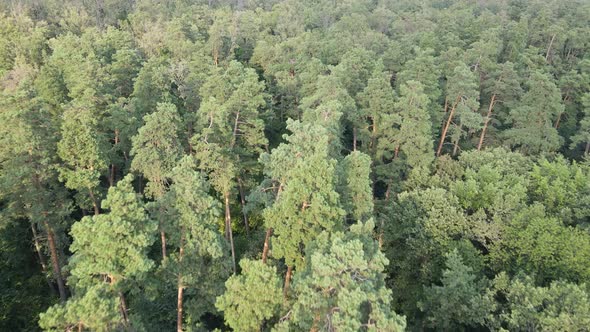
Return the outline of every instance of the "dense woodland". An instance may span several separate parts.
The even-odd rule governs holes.
[[[590,2],[586,0],[236,0],[3,0],[0,7],[0,331],[316,331],[590,331]]]

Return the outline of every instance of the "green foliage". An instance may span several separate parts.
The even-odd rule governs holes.
[[[589,137],[590,75],[590,3],[578,0],[398,1],[260,0],[64,1],[13,0],[0,2],[0,246],[3,252],[0,304],[0,330],[34,330],[41,310],[40,327],[46,330],[173,330],[197,331],[233,328],[237,330],[395,330],[406,326],[394,311],[407,317],[408,330],[584,330],[587,302],[590,200]],[[346,226],[375,218],[376,234],[353,235]],[[378,262],[362,271],[373,279],[362,281],[330,270],[340,264],[351,271]],[[243,273],[228,279],[237,257],[243,259]],[[285,266],[294,279],[292,286],[280,284]],[[391,262],[385,266],[376,245]],[[494,274],[497,286],[485,287]],[[269,300],[263,296],[268,287],[274,295]],[[137,174],[132,187],[129,173]],[[373,326],[371,313],[380,317]]]
[[[129,291],[136,292],[140,289],[141,283],[155,264],[148,257],[148,251],[155,239],[156,224],[148,218],[142,202],[134,191],[132,185],[133,177],[129,175],[110,190],[107,197],[103,202],[102,207],[110,210],[109,213],[84,218],[72,226],[71,234],[73,238],[71,249],[73,253],[69,263],[70,276],[69,283],[73,288],[73,296],[64,304],[58,304],[40,316],[40,326],[48,331],[66,329],[77,325],[99,331],[106,331],[123,324],[119,308],[122,294]]]
[[[76,109],[72,108],[64,113],[64,119],[61,130],[62,137],[57,146],[57,153],[65,164],[59,168],[60,174],[60,180],[65,182],[66,187],[80,191],[85,190],[94,190],[99,184],[99,178],[106,165],[102,155],[100,138],[97,134],[96,129],[96,124],[97,120],[91,111],[86,109]]]
[[[391,308],[391,291],[386,288],[384,270],[388,262],[379,249],[378,244],[372,237],[374,225],[373,220],[363,223],[352,225],[348,233],[336,232],[323,232],[306,247],[306,262],[304,268],[295,275],[293,291],[296,298],[289,311],[277,327],[278,331],[337,330],[402,331],[406,326],[405,318],[395,313]]]
[[[130,168],[140,172],[150,181],[146,187],[146,192],[150,197],[158,198],[164,195],[170,174],[177,161],[181,157],[182,151],[178,135],[180,118],[179,118],[175,105],[167,103],[158,104],[157,111],[144,117],[145,124],[139,130],[136,136],[132,138],[133,147],[130,154],[134,157]]]
[[[542,204],[549,215],[557,217],[566,225],[586,224],[590,213],[590,169],[587,164],[579,164],[575,162],[571,164],[562,157],[559,157],[552,162],[545,159],[540,160],[538,164],[534,166],[531,175],[530,198],[533,200]]]
[[[499,274],[494,281],[494,290],[505,297],[506,301],[499,316],[498,320],[511,331],[548,330],[578,331],[586,329],[590,323],[590,299],[585,284],[578,285],[562,281],[555,281],[546,287],[536,287],[531,276],[519,277],[511,280],[504,274]]]
[[[172,171],[171,176],[172,185],[162,203],[167,207],[168,224],[166,228],[169,239],[168,243],[177,247],[178,251],[162,264],[165,271],[178,277],[174,282],[184,289],[184,299],[187,303],[188,308],[186,321],[197,323],[205,313],[212,312],[216,297],[222,293],[223,282],[229,274],[230,268],[227,252],[227,244],[218,231],[217,226],[220,215],[220,204],[208,194],[209,190],[209,185],[204,179],[203,175],[195,170],[195,160],[191,157],[185,156]]]
[[[412,168],[422,167],[428,169],[434,158],[431,125],[431,121],[428,112],[428,96],[424,93],[421,83],[414,81],[409,81],[400,87],[400,97],[398,101],[395,105],[395,109],[398,110],[401,119],[398,136],[397,143],[402,153],[405,157],[408,167]]]
[[[372,191],[370,177],[370,168],[371,160],[369,156],[358,151],[354,151],[349,155],[344,158],[339,166],[341,169],[340,179],[344,182],[341,186],[340,191],[342,199],[342,203],[345,210],[352,216],[354,220],[361,221],[366,220],[371,217],[373,210],[373,204]]]
[[[476,328],[484,325],[493,308],[493,300],[485,294],[485,290],[486,286],[485,281],[478,281],[472,269],[464,264],[457,250],[456,249],[447,255],[446,267],[441,280],[442,286],[433,285],[425,289],[425,301],[418,304],[420,308],[427,316],[427,323],[429,327],[433,327],[445,330],[459,330],[468,327]]]
[[[501,239],[493,247],[490,252],[490,258],[492,265],[498,270],[504,269],[514,272],[521,270],[534,275],[538,281],[545,283],[562,278],[576,282],[586,282],[590,276],[590,269],[584,262],[590,258],[590,235],[585,231],[564,225],[557,219],[546,215],[542,205],[534,205],[517,214],[510,222],[503,226]]]
[[[267,265],[259,261],[254,261],[247,259],[240,260],[241,274],[230,277],[226,282],[226,289],[224,295],[217,298],[216,307],[224,312],[224,316],[227,323],[231,328],[237,331],[259,331],[264,321],[269,319],[275,316],[282,302],[281,281],[276,272],[276,268]]]
[[[561,102],[561,95],[557,87],[551,78],[546,74],[538,71],[534,71],[528,81],[528,90],[522,97],[518,106],[510,111],[510,117],[513,127],[505,132],[507,142],[510,146],[519,148],[523,152],[529,154],[539,154],[556,151],[562,144],[562,140],[558,134],[557,130],[552,125],[557,115],[563,112],[563,106]]]
[[[265,174],[276,183],[279,188],[275,203],[264,210],[265,226],[273,228],[273,244],[272,253],[274,257],[285,259],[288,266],[301,266],[303,259],[302,248],[312,240],[323,230],[335,230],[341,228],[344,211],[340,206],[340,199],[336,190],[336,161],[329,157],[329,149],[326,131],[323,127],[311,124],[305,124],[295,121],[288,121],[288,129],[293,133],[284,137],[287,142],[274,149],[271,154],[262,154],[261,161],[265,167]]]

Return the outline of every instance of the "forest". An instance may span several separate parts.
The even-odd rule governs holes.
[[[1,0],[0,5],[0,331],[260,331],[590,331],[590,0]]]

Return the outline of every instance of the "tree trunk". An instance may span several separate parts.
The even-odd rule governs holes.
[[[92,201],[93,206],[95,215],[99,215],[100,213],[97,201],[93,192],[91,188],[88,188],[90,197]]]
[[[231,248],[233,269],[234,275],[236,272],[236,266],[235,249],[233,239],[233,233],[231,227],[231,219],[229,201],[229,192],[226,191],[224,194],[225,210],[225,220],[226,234],[228,235]]]
[[[560,122],[563,112],[560,112],[558,115],[554,125],[554,128],[557,129],[559,128]]]
[[[455,156],[456,156],[458,149],[458,144],[459,140],[456,140],[454,144],[452,155]]]
[[[177,283],[177,332],[183,332],[183,293],[184,287],[182,283],[182,272],[179,271]],[[184,230],[181,226],[181,235],[179,251],[179,265],[181,265],[184,253]],[[182,269],[182,266],[179,267]]]
[[[247,213],[245,207],[246,204],[245,199],[245,193],[242,180],[238,176],[238,186],[240,197],[241,206],[243,214],[245,228],[246,234],[249,234],[249,225]]]
[[[288,266],[287,269],[287,271],[285,277],[284,288],[283,293],[285,301],[287,298],[292,272],[292,266]]]
[[[270,246],[270,238],[272,235],[273,230],[269,227],[266,232],[263,250],[262,256],[262,260],[265,265],[267,259]],[[279,184],[276,195],[275,200],[275,202],[277,202],[279,198],[282,191],[282,184]]]
[[[39,241],[39,237],[34,223],[31,223],[31,227],[35,249],[36,252],[41,266],[42,271],[44,275],[47,275],[47,265],[45,259],[43,255],[41,246]],[[49,279],[45,278],[50,289],[54,295],[56,291],[54,286]]]
[[[451,110],[445,125],[443,129],[437,151],[437,157],[441,155],[442,147],[446,138],[446,135],[454,114],[457,105],[460,97],[457,97],[456,101]]]
[[[553,43],[556,36],[556,34],[554,34],[551,39],[549,44],[548,47],[546,54],[545,61],[548,62],[550,51]]]
[[[109,179],[109,183],[110,187],[114,186],[114,185],[116,178],[115,174],[116,172],[116,167],[114,163],[112,163],[110,169]],[[117,146],[119,143],[119,130],[117,129],[115,129],[114,134],[114,146]]]
[[[67,296],[64,282],[61,273],[61,269],[58,256],[57,249],[55,241],[55,237],[52,229],[49,225],[47,221],[44,221],[44,225],[46,229],[47,234],[47,238],[50,251],[50,256],[52,264],[54,276],[56,280],[61,301],[64,302]]]
[[[162,230],[161,221],[159,226],[161,230],[160,229],[161,243],[161,248],[163,260],[165,260],[167,257],[166,240],[166,236],[164,230]]]
[[[179,272],[178,282],[177,313],[177,332],[182,332],[183,330],[183,287],[181,283],[181,275]]]
[[[122,292],[119,292],[120,305],[121,315],[122,313],[123,322],[127,330],[131,331],[132,329],[130,325],[130,324],[127,312],[128,311],[126,303],[125,298]]]
[[[585,150],[585,154],[589,154],[590,152],[590,141],[588,142],[587,142]]]
[[[111,165],[109,175],[109,186],[112,187],[114,186],[115,178],[116,167],[114,163],[112,164]]]
[[[357,129],[355,128],[353,128],[353,151],[356,151],[357,149]]]
[[[487,114],[479,141],[478,143],[477,150],[480,151],[484,140],[488,124],[490,120],[493,109],[495,102],[496,94],[494,94],[491,99]]]
[[[263,264],[266,264],[267,258],[268,257],[269,245],[270,238],[272,234],[272,228],[268,228],[266,232],[263,250],[262,256],[262,260]]]

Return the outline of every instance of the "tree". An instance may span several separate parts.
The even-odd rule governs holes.
[[[555,281],[544,287],[536,287],[531,276],[520,275],[511,280],[504,272],[495,277],[493,290],[505,298],[506,302],[497,318],[501,322],[512,331],[547,330],[564,330],[573,331],[586,329],[590,322],[590,297],[587,292],[585,284],[575,284],[563,281]]]
[[[458,330],[467,327],[475,328],[484,326],[493,308],[493,301],[486,293],[486,285],[485,280],[479,280],[471,267],[465,265],[456,249],[446,255],[446,267],[441,280],[442,286],[434,285],[425,288],[425,300],[418,304],[420,308],[427,316],[427,325],[434,328]]]
[[[356,105],[354,100],[349,94],[343,85],[335,75],[318,77],[313,94],[302,99],[300,107],[303,115],[303,120],[310,122],[320,121],[324,122],[324,126],[329,129],[334,138],[341,138],[343,130],[340,117],[353,127],[352,150],[356,150],[356,129],[359,125],[361,119],[357,113]],[[331,142],[335,146],[334,153],[339,155],[340,139]]]
[[[315,238],[323,230],[331,231],[341,227],[344,212],[340,205],[340,198],[335,189],[337,181],[335,171],[336,161],[329,157],[329,144],[325,129],[321,126],[288,120],[288,128],[293,134],[283,136],[288,143],[282,143],[269,154],[262,154],[261,159],[266,176],[274,181],[278,190],[275,202],[263,211],[265,226],[273,231],[272,244],[272,255],[277,258],[284,258],[288,268],[285,283],[285,293],[288,288],[293,267],[300,267],[303,263],[303,257],[302,248]]]
[[[545,283],[560,279],[576,282],[586,282],[590,277],[590,268],[582,262],[590,258],[590,237],[585,230],[564,226],[558,219],[546,216],[542,205],[536,204],[515,215],[513,219],[502,227],[502,238],[491,247],[489,257],[491,266],[499,272],[503,267],[508,272],[524,271],[529,274],[533,274],[538,282]]]
[[[336,232],[331,233],[324,231],[316,239],[309,243],[306,249],[306,258],[304,267],[295,277],[293,290],[295,299],[290,309],[278,325],[277,331],[310,330],[315,331],[321,329],[330,330],[346,330],[355,331],[364,329],[378,331],[403,331],[406,325],[405,318],[395,313],[391,308],[391,291],[386,288],[384,270],[388,262],[384,255],[380,252],[378,244],[372,237],[374,223],[370,220],[365,223],[360,222],[352,226],[348,233]]]
[[[557,131],[553,126],[553,121],[558,114],[563,111],[563,105],[561,102],[561,93],[549,75],[536,70],[531,75],[528,81],[528,90],[522,97],[518,106],[510,111],[510,119],[513,127],[505,131],[506,140],[509,145],[517,148],[524,153],[531,154],[541,154],[556,151],[562,144],[562,140]]]
[[[507,62],[500,65],[496,70],[491,73],[491,78],[484,82],[484,91],[487,95],[491,95],[487,111],[479,141],[476,149],[480,151],[484,143],[487,130],[491,120],[494,109],[499,103],[509,107],[513,106],[522,92],[517,72],[514,70],[514,66],[511,62]]]
[[[236,185],[237,180],[243,177],[246,172],[253,172],[245,166],[256,159],[268,143],[264,135],[264,122],[261,115],[261,109],[265,104],[263,91],[264,83],[260,82],[256,73],[253,69],[245,68],[239,62],[231,61],[226,68],[219,68],[204,84],[200,92],[203,101],[199,110],[195,135],[192,139],[194,149],[199,168],[207,173],[212,186],[222,195],[225,207],[225,223],[226,237],[230,241],[235,272],[235,253],[231,223],[230,196]]]
[[[392,130],[394,133],[387,136],[391,136],[395,135],[395,129],[394,124],[398,124],[399,120],[393,113],[395,100],[393,90],[390,83],[390,77],[380,66],[376,66],[372,75],[369,79],[366,88],[358,95],[360,110],[362,117],[368,120],[369,124],[359,128],[359,138],[363,151],[371,156],[373,161],[379,164],[382,163],[380,156],[385,154],[378,149],[379,142],[379,138],[384,136]],[[383,144],[382,148],[392,148],[387,146],[389,144]],[[387,126],[387,124],[392,124],[392,126]]]
[[[342,200],[343,207],[354,220],[359,221],[366,220],[372,216],[373,210],[373,205],[372,188],[370,179],[371,165],[371,160],[369,156],[358,151],[353,151],[350,155],[346,156],[341,162],[339,166],[341,175],[339,175],[341,183],[339,190]]]
[[[148,258],[148,252],[155,239],[154,235],[158,225],[148,218],[138,194],[134,192],[132,185],[133,177],[128,175],[114,187],[110,188],[107,197],[102,203],[102,208],[111,210],[107,213],[84,218],[73,225],[71,232],[73,239],[71,247],[73,254],[69,264],[71,275],[69,282],[73,288],[74,295],[67,303],[54,306],[40,316],[40,326],[47,330],[67,329],[74,327],[103,331],[119,326],[129,326],[130,322],[125,296],[125,292],[138,291],[142,280],[154,265],[153,261]]]
[[[59,168],[60,176],[60,180],[65,182],[67,188],[76,190],[80,192],[87,191],[91,199],[95,214],[99,215],[99,201],[97,195],[97,188],[100,184],[99,179],[102,171],[106,169],[106,163],[103,156],[102,142],[96,131],[96,126],[97,120],[94,114],[89,110],[84,108],[80,109],[72,108],[64,113],[64,119],[61,129],[62,138],[57,145],[57,152],[64,164]]]
[[[582,118],[579,123],[579,127],[578,131],[575,135],[571,137],[572,141],[570,148],[573,149],[580,144],[585,144],[584,153],[586,155],[590,154],[590,93],[586,93],[582,98]]]
[[[182,153],[180,142],[178,135],[179,118],[175,105],[168,103],[158,104],[156,112],[149,114],[144,117],[145,124],[140,128],[137,134],[132,139],[132,145],[131,154],[133,158],[131,165],[131,170],[137,171],[144,175],[149,181],[145,189],[146,195],[156,200],[161,199],[166,192],[169,179],[172,169],[176,164]],[[166,245],[165,226],[161,216],[158,216],[161,239],[161,248],[163,260],[167,258],[166,249]]]
[[[408,60],[404,65],[401,71],[398,72],[395,78],[396,90],[401,91],[402,85],[406,84],[410,81],[415,81],[421,83],[424,92],[428,98],[428,103],[423,106],[429,113],[432,124],[433,131],[438,132],[441,122],[440,107],[442,94],[440,84],[441,70],[436,58],[433,54],[435,50],[429,49],[422,50],[417,47],[414,51],[415,55]]]
[[[570,163],[560,156],[551,162],[543,158],[534,166],[530,174],[531,178],[529,189],[529,198],[543,205],[548,215],[557,217],[564,225],[585,225],[587,218],[590,214],[590,169],[587,164],[574,162]]]
[[[213,197],[209,196],[209,186],[205,181],[203,175],[195,170],[195,162],[192,156],[184,156],[171,173],[172,186],[162,201],[171,211],[167,212],[169,218],[174,219],[169,221],[169,244],[178,248],[164,267],[177,276],[177,331],[183,331],[183,321],[197,322],[205,312],[209,312],[216,296],[221,293],[221,284],[227,276],[229,269],[225,255],[226,245],[224,240],[217,231],[217,221],[220,214],[219,204]],[[184,314],[187,296],[193,302],[189,307],[188,315]]]
[[[225,282],[226,290],[224,294],[216,299],[216,307],[224,312],[224,317],[228,325],[233,329],[237,331],[259,331],[264,322],[277,314],[282,302],[281,291],[281,281],[276,272],[276,268],[268,265],[261,261],[255,261],[247,259],[240,260],[241,274],[232,276]]]
[[[58,181],[58,175],[55,168],[57,161],[57,135],[59,128],[48,111],[43,107],[39,100],[34,98],[35,94],[33,82],[35,70],[25,63],[16,62],[13,73],[3,80],[5,86],[0,99],[0,106],[3,110],[0,115],[0,157],[0,200],[3,205],[3,215],[14,223],[28,219],[31,234],[26,236],[34,245],[41,271],[47,278],[50,290],[54,290],[53,279],[57,285],[57,290],[61,301],[65,301],[68,295],[62,268],[65,262],[65,256],[62,250],[68,245],[65,233],[69,223],[69,216],[72,212],[72,205],[66,189]],[[46,264],[46,255],[50,263]],[[13,229],[9,225],[6,230]]]
[[[434,159],[433,145],[431,129],[431,120],[427,109],[428,101],[427,95],[424,94],[422,86],[419,82],[413,81],[409,81],[400,87],[400,97],[395,106],[401,120],[400,124],[398,144],[399,148],[404,155],[408,166],[412,169],[419,167],[428,168]]]
[[[466,64],[461,63],[455,67],[451,76],[449,77],[447,87],[447,104],[450,108],[449,114],[446,122],[442,130],[441,138],[437,150],[437,157],[441,154],[444,142],[449,129],[451,129],[451,139],[454,145],[453,152],[453,156],[457,153],[459,145],[459,141],[461,137],[465,136],[463,129],[464,126],[470,133],[480,128],[482,122],[482,118],[480,114],[475,112],[479,107],[479,90],[475,75],[470,70]]]

